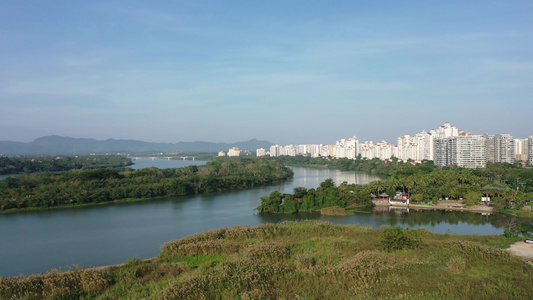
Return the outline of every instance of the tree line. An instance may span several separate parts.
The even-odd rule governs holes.
[[[383,160],[376,158],[371,159],[363,158],[351,159],[345,158],[335,159],[328,157],[316,157],[294,156],[281,156],[268,159],[281,161],[287,165],[305,167],[322,167],[342,170],[345,171],[360,171],[374,175],[378,175],[389,176],[398,171],[407,169],[412,170],[413,164],[408,161],[402,161],[394,157],[388,160]],[[431,161],[424,161],[424,163],[416,166],[416,168],[429,172],[438,169]]]
[[[105,156],[101,155],[97,156],[47,156],[25,157],[0,157],[0,174],[13,174],[22,173],[45,172],[51,172],[66,171],[78,169],[89,169],[115,167],[125,167],[133,164],[131,159],[123,156],[113,155]]]
[[[371,205],[371,198],[384,193],[392,197],[399,191],[407,194],[411,201],[417,202],[434,203],[444,199],[462,200],[466,205],[474,205],[479,203],[482,197],[490,197],[495,209],[500,210],[512,208],[520,208],[533,199],[533,169],[523,167],[519,165],[500,163],[489,163],[485,169],[472,169],[455,167],[438,169],[431,161],[425,161],[419,164],[413,164],[396,160],[382,161],[378,159],[358,159],[354,160],[298,157],[282,157],[278,160],[289,165],[310,166],[336,168],[343,170],[367,171],[372,169],[374,174],[387,175],[386,179],[371,182],[365,185],[349,185],[344,183],[336,187],[329,182],[324,182],[316,189],[310,189],[296,188],[293,195],[283,195],[278,192],[274,192],[262,198],[258,210],[264,212],[291,213],[303,210],[316,210],[327,206]]]
[[[70,205],[107,202],[132,198],[137,199],[170,196],[183,196],[197,194],[242,189],[268,184],[285,180],[293,176],[292,170],[284,166],[281,162],[260,160],[242,159],[240,160],[212,161],[202,166],[191,166],[183,168],[167,169],[150,168],[138,170],[127,169],[122,171],[111,169],[80,170],[58,173],[37,173],[7,178],[0,181],[0,211],[6,211],[12,209],[56,207]]]

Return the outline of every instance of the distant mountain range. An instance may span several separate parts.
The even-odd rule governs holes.
[[[81,155],[94,153],[97,154],[106,154],[123,153],[138,154],[179,152],[190,153],[209,153],[218,152],[222,150],[226,151],[234,146],[244,150],[254,151],[259,148],[263,148],[268,149],[273,143],[266,141],[260,141],[254,138],[248,141],[231,143],[216,143],[200,141],[192,142],[164,143],[155,143],[132,140],[108,139],[104,141],[95,139],[54,136],[41,137],[29,143],[8,141],[0,141],[0,155]]]

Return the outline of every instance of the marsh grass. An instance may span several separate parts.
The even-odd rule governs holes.
[[[347,214],[346,209],[338,206],[333,206],[331,207],[325,207],[320,210],[321,215],[326,216],[346,216]]]
[[[28,277],[0,278],[0,299],[7,299],[380,299],[529,299],[533,291],[531,283],[533,268],[505,251],[485,244],[490,243],[501,243],[501,237],[440,235],[424,230],[416,232],[417,247],[386,251],[382,247],[382,232],[359,226],[335,225],[319,221],[301,221],[256,226],[238,226],[206,232],[164,244],[160,257],[145,261],[134,257],[122,265],[96,270],[76,270],[64,273],[56,272]]]

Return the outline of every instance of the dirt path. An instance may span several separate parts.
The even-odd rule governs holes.
[[[527,260],[533,260],[533,244],[526,243],[522,241],[520,241],[511,245],[507,250],[508,251],[512,253],[514,255],[523,258]]]

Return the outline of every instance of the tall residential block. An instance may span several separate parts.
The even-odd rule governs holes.
[[[514,138],[509,134],[501,134],[491,135],[485,134],[484,137],[485,137],[486,149],[487,162],[500,163],[508,163],[512,164],[515,160],[514,149]]]
[[[486,153],[486,137],[479,135],[472,135],[468,136],[457,136],[445,138],[439,138],[435,139],[434,144],[435,157],[434,162],[438,167],[451,166],[455,166],[469,168],[482,168],[486,167],[487,158]]]
[[[266,150],[264,148],[260,148],[256,150],[256,156],[259,157],[266,156]]]
[[[282,147],[276,144],[277,145],[272,145],[270,148],[270,156],[273,157],[277,157],[281,155],[281,149]]]
[[[336,141],[336,142],[335,148],[336,158],[343,158],[354,159],[357,157],[358,153],[359,143],[358,139],[355,135],[354,137],[347,139],[343,139]]]
[[[531,165],[533,165],[533,136],[530,136],[528,139],[528,163]]]

